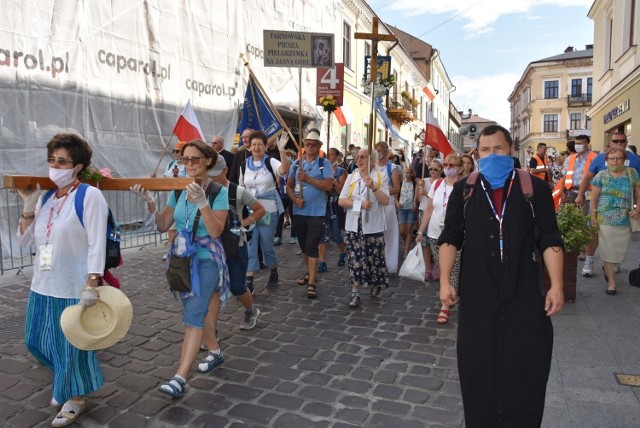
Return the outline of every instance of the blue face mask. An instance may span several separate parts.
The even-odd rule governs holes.
[[[492,155],[478,159],[478,165],[480,173],[485,177],[490,184],[492,189],[498,189],[503,187],[508,176],[510,175],[514,168],[514,161],[512,157],[508,155],[504,155],[490,154]]]

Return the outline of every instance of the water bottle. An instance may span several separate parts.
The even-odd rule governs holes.
[[[236,235],[239,236],[241,235],[241,227],[238,221],[236,220],[234,220],[231,228],[230,229],[231,232]]]

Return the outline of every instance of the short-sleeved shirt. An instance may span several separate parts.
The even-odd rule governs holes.
[[[589,172],[595,175],[601,171],[607,169],[606,162],[606,153],[600,153],[594,158],[589,167]],[[626,152],[627,158],[623,165],[634,168],[640,175],[640,156],[636,155],[629,151]]]
[[[198,209],[197,205],[187,200],[187,191],[183,189],[176,204],[175,191],[170,193],[167,205],[174,209],[174,219],[176,226],[176,230],[180,231],[186,227],[191,232],[193,228],[193,223]],[[211,205],[212,211],[227,211],[229,207],[228,200],[228,189],[223,187]],[[206,237],[209,233],[204,223],[201,218],[196,231],[196,237]],[[198,258],[203,259],[207,259],[209,255],[207,248],[198,248],[197,253]]]
[[[629,213],[631,206],[631,193],[636,186],[640,184],[640,177],[634,168],[625,168],[625,174],[620,177],[613,177],[608,169],[603,170],[596,175],[592,181],[593,186],[600,188],[600,194],[597,206],[597,217],[600,224],[615,226],[629,226]]]
[[[267,212],[274,213],[278,211],[275,196],[277,193],[276,183],[273,176],[265,165],[253,171],[246,167],[243,176],[241,170],[240,184],[242,185],[258,199],[265,208]],[[270,157],[266,158],[270,163],[274,174],[279,178],[279,170],[281,163],[279,160]],[[274,197],[266,199],[260,196],[267,194],[273,194]]]
[[[304,181],[302,184],[302,195],[304,202],[302,208],[298,208],[294,203],[293,208],[293,215],[316,216],[325,216],[326,212],[327,192],[312,185]],[[333,180],[333,171],[330,162],[325,159],[322,169],[320,166],[320,156],[313,161],[309,162],[303,159],[301,167],[298,160],[294,162],[289,172],[289,179],[293,179],[297,180],[299,169],[302,168],[306,174],[312,178],[320,180],[327,179]]]

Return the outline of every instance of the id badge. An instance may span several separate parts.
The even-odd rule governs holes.
[[[44,244],[39,247],[39,271],[51,271],[53,263],[53,244]]]
[[[176,239],[175,254],[177,256],[181,256],[186,253],[186,240],[183,236],[179,235],[174,239]]]

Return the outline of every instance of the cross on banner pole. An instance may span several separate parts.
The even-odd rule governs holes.
[[[354,34],[354,38],[359,39],[372,40],[372,48],[370,64],[371,93],[372,103],[369,123],[368,148],[370,154],[373,146],[373,138],[375,130],[374,127],[374,100],[375,96],[374,91],[375,83],[377,80],[377,47],[379,41],[397,41],[396,37],[391,34],[380,34],[378,31],[379,21],[379,17],[373,17],[372,26],[372,33],[365,33],[357,32]]]

